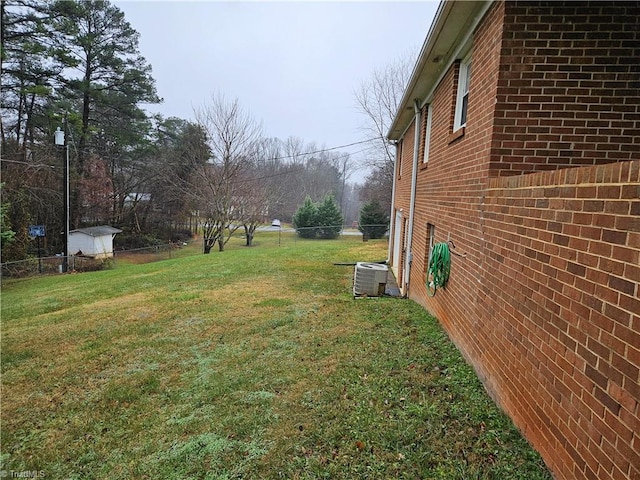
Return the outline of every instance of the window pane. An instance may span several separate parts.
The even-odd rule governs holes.
[[[460,128],[465,126],[467,118],[468,104],[468,98],[471,76],[471,68],[470,53],[465,60],[461,61],[458,73],[458,83],[453,130],[455,131]]]
[[[465,126],[467,117],[468,95],[468,92],[463,96],[462,101],[461,117],[460,124]]]
[[[469,90],[471,71],[472,64],[468,63],[466,66],[465,86],[464,91],[467,95],[468,94]]]
[[[425,139],[423,159],[424,163],[428,162],[428,158],[430,145],[430,136],[431,126],[432,112],[431,105],[426,106],[426,116],[425,135]]]

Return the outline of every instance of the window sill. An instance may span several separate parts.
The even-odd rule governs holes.
[[[448,144],[450,144],[456,141],[461,138],[465,135],[465,127],[462,127],[450,134],[448,138]]]

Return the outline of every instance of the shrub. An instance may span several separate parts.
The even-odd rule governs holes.
[[[293,223],[297,233],[302,238],[314,238],[317,236],[323,239],[333,239],[338,237],[342,227],[343,217],[333,195],[327,195],[321,203],[316,203],[312,202],[311,198],[307,197],[303,205],[299,207],[293,217]]]
[[[165,242],[154,236],[150,235],[127,233],[120,233],[114,239],[114,249],[119,250],[129,250],[165,244]]]
[[[343,217],[333,195],[326,195],[322,203],[317,206],[317,218],[316,223],[318,227],[317,233],[320,238],[327,239],[334,239],[338,237],[342,228]]]
[[[188,241],[193,239],[193,235],[191,231],[187,229],[181,229],[175,231],[171,233],[169,240],[175,243],[180,243]]]
[[[376,199],[363,206],[360,213],[359,226],[359,230],[365,235],[372,239],[382,238],[388,230],[389,217]]]
[[[317,219],[318,209],[309,196],[307,196],[303,205],[298,208],[293,217],[293,224],[298,235],[302,238],[314,238],[316,234]]]

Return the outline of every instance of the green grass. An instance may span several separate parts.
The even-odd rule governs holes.
[[[386,242],[357,240],[289,242],[280,246],[264,233],[253,249],[231,243],[226,252],[187,256],[140,265],[118,261],[113,270],[4,282],[2,296],[2,471],[44,471],[46,478],[85,479],[247,479],[262,478],[315,479],[319,478],[540,479],[551,478],[540,459],[488,397],[472,371],[432,317],[412,301],[388,298],[353,300],[351,293],[353,267],[333,266],[333,262],[374,261],[386,258]]]

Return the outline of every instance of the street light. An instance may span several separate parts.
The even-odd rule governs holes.
[[[63,176],[64,188],[63,187],[64,192],[63,199],[64,203],[63,208],[63,224],[65,228],[63,240],[63,248],[62,271],[64,274],[68,269],[68,248],[69,226],[69,157],[68,146],[65,141],[65,132],[60,129],[60,127],[57,127],[54,138],[55,138],[55,145],[63,147],[63,160],[64,172]]]

